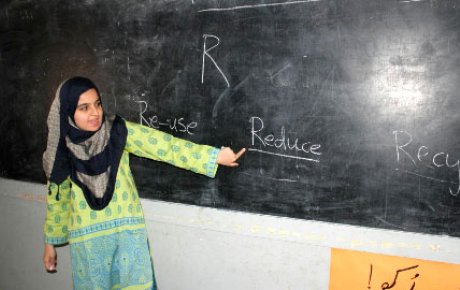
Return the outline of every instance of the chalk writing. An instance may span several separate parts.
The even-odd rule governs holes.
[[[286,137],[286,130],[284,126],[281,126],[280,135],[277,139],[274,134],[267,134],[263,132],[264,128],[264,123],[262,118],[254,116],[250,118],[251,128],[251,146],[262,145],[262,148],[269,147],[277,150],[278,152],[267,151],[263,149],[248,148],[248,150],[261,153],[279,156],[282,157],[298,159],[315,162],[319,162],[319,157],[322,153],[320,152],[321,144],[315,144],[310,141],[305,142],[301,141],[297,138]],[[306,157],[295,155],[291,155],[294,153],[308,154],[312,157]]]
[[[220,40],[217,36],[208,34],[204,34],[203,37],[204,38],[203,45],[202,66],[202,83],[204,83],[204,79],[205,61],[206,57],[208,57],[217,69],[224,79],[226,83],[227,87],[230,87],[230,84],[227,78],[220,68],[217,64],[213,57],[209,54],[209,52],[218,46],[220,42]],[[209,48],[207,48],[207,42],[208,38],[210,38],[214,39],[218,42]]]
[[[458,186],[455,191],[449,186],[449,191],[452,196],[457,196],[460,192],[460,160],[452,160],[449,157],[449,153],[441,152],[432,152],[427,146],[423,145],[416,148],[409,146],[413,140],[412,136],[408,133],[404,131],[393,131],[395,140],[396,158],[399,165],[404,155],[416,167],[427,164],[435,169],[443,167],[450,168],[456,170],[458,178],[456,185]],[[451,183],[451,182],[434,178],[429,176],[425,176],[416,172],[404,169],[402,170],[398,168],[398,170],[424,178],[444,183]],[[412,153],[410,153],[412,148]]]
[[[265,7],[282,6],[287,5],[300,4],[312,2],[317,2],[322,0],[300,0],[298,1],[291,1],[274,3],[264,4],[246,5],[236,6],[224,8],[212,8],[200,10],[198,12],[209,12],[228,11],[246,9],[251,9]]]
[[[149,104],[145,101],[134,101],[140,105],[139,118],[139,123],[142,125],[146,125],[152,128],[160,129],[160,127],[167,128],[172,131],[186,133],[190,135],[194,135],[193,129],[196,129],[198,127],[198,123],[193,121],[189,122],[186,122],[185,118],[181,117],[177,118],[171,118],[161,119],[156,115],[151,116],[147,116],[146,113]]]
[[[424,0],[405,0],[403,1],[398,2],[401,3],[406,3],[419,2],[426,1]]]

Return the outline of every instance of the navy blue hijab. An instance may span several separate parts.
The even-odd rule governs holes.
[[[74,77],[62,83],[59,87],[48,117],[48,143],[43,158],[44,169],[49,181],[59,185],[68,177],[81,188],[88,204],[93,210],[100,210],[106,207],[112,198],[119,164],[126,141],[127,131],[124,120],[118,116],[103,113],[102,123],[99,129],[93,132],[81,130],[75,125],[74,118],[80,95],[91,89],[95,89],[100,96],[97,88],[91,80],[83,77]],[[98,151],[92,148],[104,148]]]

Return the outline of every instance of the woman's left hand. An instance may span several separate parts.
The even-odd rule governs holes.
[[[239,165],[236,161],[244,154],[246,150],[245,148],[241,149],[238,153],[235,154],[233,150],[231,148],[227,147],[223,147],[220,151],[217,157],[217,163],[220,165],[231,167],[235,167]]]

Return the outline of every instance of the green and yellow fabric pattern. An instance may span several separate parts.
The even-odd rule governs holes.
[[[219,149],[205,145],[199,145],[173,136],[155,129],[126,121],[128,132],[125,149],[122,155],[116,179],[115,189],[110,203],[103,210],[92,210],[88,205],[81,189],[68,178],[59,185],[53,183],[49,185],[49,192],[47,198],[47,211],[44,229],[44,235],[45,243],[56,245],[71,243],[72,263],[74,274],[74,286],[81,285],[86,279],[80,279],[78,283],[75,279],[86,276],[76,272],[89,262],[84,258],[80,259],[76,257],[92,257],[81,252],[81,248],[95,248],[94,242],[99,240],[98,245],[104,244],[106,249],[112,247],[108,241],[119,242],[122,236],[124,243],[129,244],[130,237],[138,237],[140,232],[146,234],[143,211],[142,207],[129,165],[129,154],[164,162],[188,170],[211,177],[215,176],[217,169],[216,161]],[[101,256],[96,259],[101,263],[106,263],[106,265],[100,265],[100,269],[107,268],[107,263],[111,263],[112,271],[120,271],[122,257],[115,257],[109,258],[112,252],[99,250]],[[139,276],[142,285],[151,285],[153,277],[146,279],[145,273]],[[135,248],[137,253],[145,251],[149,253],[147,240],[145,240],[143,246]],[[119,289],[125,289],[123,285],[136,285],[126,281],[122,282],[118,281]],[[108,289],[103,286],[111,281],[106,279],[101,285],[102,289]],[[153,289],[140,287],[131,289]],[[136,238],[138,243],[143,239]],[[77,256],[77,248],[80,252]]]

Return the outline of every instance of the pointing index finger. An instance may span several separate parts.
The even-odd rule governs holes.
[[[245,153],[246,149],[247,148],[243,148],[236,154],[235,158],[235,162],[237,160]]]

